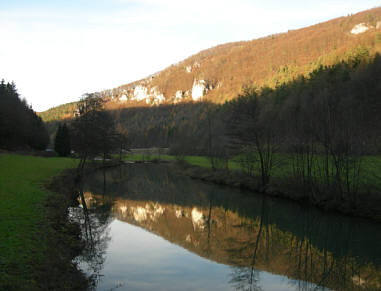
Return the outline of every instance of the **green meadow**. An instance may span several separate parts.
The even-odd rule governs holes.
[[[44,183],[65,169],[75,167],[77,161],[67,158],[49,158],[2,154],[0,157],[0,289],[29,290],[37,289],[38,283],[36,280],[39,267],[43,262],[47,246],[46,236],[43,235],[44,229],[46,225],[44,203],[52,193],[44,189]]]

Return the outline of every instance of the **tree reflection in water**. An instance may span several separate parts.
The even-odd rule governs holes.
[[[83,182],[78,183],[78,195],[80,202],[80,207],[72,210],[73,215],[72,216],[81,225],[82,237],[84,244],[84,248],[82,254],[77,259],[85,269],[90,276],[90,281],[92,284],[92,288],[95,289],[102,276],[101,272],[106,258],[106,251],[111,238],[109,234],[109,224],[113,221],[112,213],[113,199],[109,196],[106,195],[106,176],[104,172],[103,195],[99,196],[85,195],[89,193],[84,193],[83,186]]]
[[[232,268],[231,279],[229,282],[236,290],[251,291],[260,291],[264,290],[259,286],[260,281],[259,278],[259,272],[253,269],[254,268],[240,267],[235,267],[237,268]]]
[[[253,249],[252,258],[248,257],[244,259],[247,261],[251,261],[250,267],[240,267],[232,269],[231,278],[233,278],[229,281],[236,290],[241,290],[258,291],[263,289],[259,285],[259,272],[255,268],[256,261],[259,244],[261,240],[264,224],[266,228],[266,232],[265,234],[267,238],[266,240],[268,243],[268,224],[266,224],[267,218],[267,200],[265,196],[262,196],[261,210],[261,214],[259,220],[259,226],[257,231],[254,246],[251,241],[247,244],[245,252],[242,252],[243,249],[241,249],[241,260],[245,257],[242,253],[250,253],[250,250]],[[268,260],[268,244],[266,244],[266,257]],[[235,252],[238,250],[231,250],[231,252]],[[251,226],[254,232],[255,228]],[[233,256],[238,254],[232,254]]]
[[[84,235],[90,246],[84,257],[99,276],[104,259],[104,252],[110,239],[107,228],[111,220],[111,215],[119,220],[144,228],[200,256],[231,266],[229,281],[230,286],[238,290],[261,290],[261,272],[265,271],[287,277],[290,288],[297,290],[325,290],[329,288],[335,290],[381,290],[381,230],[380,226],[363,221],[341,216],[323,213],[315,209],[260,195],[248,195],[231,189],[203,183],[174,175],[165,167],[154,165],[130,165],[127,170],[122,168],[106,173],[96,173],[88,180],[82,197],[89,208],[83,207]],[[101,190],[107,176],[107,195]],[[192,213],[197,213],[198,221],[193,221]],[[93,193],[104,193],[99,195]]]

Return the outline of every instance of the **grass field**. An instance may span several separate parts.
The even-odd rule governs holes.
[[[171,155],[160,155],[152,154],[148,155],[138,154],[130,154],[124,156],[124,159],[130,161],[151,161],[161,159],[159,160],[176,161],[178,157]],[[204,156],[185,156],[184,159],[186,162],[192,165],[205,167],[210,168],[212,167],[208,158]]]
[[[0,290],[9,288],[16,289],[31,290],[36,289],[38,282],[36,282],[35,269],[41,263],[44,258],[44,253],[47,247],[47,243],[41,233],[44,232],[44,214],[43,201],[49,197],[50,193],[43,188],[43,184],[63,170],[67,168],[76,167],[76,161],[66,158],[47,158],[4,154],[0,156]]]

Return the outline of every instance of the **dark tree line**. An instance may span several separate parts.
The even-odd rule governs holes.
[[[361,185],[362,164],[363,158],[367,155],[380,153],[380,139],[381,127],[380,123],[381,101],[381,56],[370,57],[365,53],[360,53],[347,63],[342,62],[331,66],[321,67],[310,74],[309,78],[300,78],[290,83],[281,85],[274,89],[248,89],[238,98],[225,105],[231,113],[227,125],[231,144],[235,146],[235,154],[243,154],[247,161],[254,163],[259,162],[263,186],[269,183],[273,167],[283,157],[287,156],[292,161],[293,177],[294,181],[305,189],[309,199],[316,200],[324,193],[335,193],[337,201],[348,200],[356,204],[357,194]]]
[[[9,150],[20,149],[26,149],[30,148],[40,150],[45,149],[49,141],[49,136],[44,124],[40,118],[27,103],[25,99],[21,100],[14,83],[6,83],[3,79],[0,84],[0,148],[4,148]]]
[[[171,104],[149,107],[144,107],[124,108],[111,111],[114,116],[121,127],[128,131],[129,145],[132,148],[165,147],[169,147],[174,154],[197,154],[206,155],[212,146],[214,151],[223,150],[224,129],[224,125],[222,117],[224,114],[223,107],[207,102],[189,102],[191,103]]]

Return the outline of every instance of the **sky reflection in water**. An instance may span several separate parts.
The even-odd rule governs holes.
[[[96,290],[110,290],[114,288],[118,290],[234,290],[235,288],[229,283],[232,267],[217,263],[198,256],[178,246],[167,241],[159,236],[133,225],[115,219],[110,225],[111,240],[108,246],[106,259],[102,273],[104,275]],[[295,286],[290,286],[288,281],[285,277],[264,272],[259,273],[262,290],[295,290]]]
[[[159,165],[130,165],[120,169],[95,173],[85,183],[84,196],[89,207],[88,219],[95,246],[83,257],[81,265],[86,269],[86,260],[101,275],[96,290],[381,290],[380,273],[381,259],[381,226],[337,215],[323,213],[315,209],[268,197],[244,193],[236,190],[204,183],[175,175],[167,167]]]

